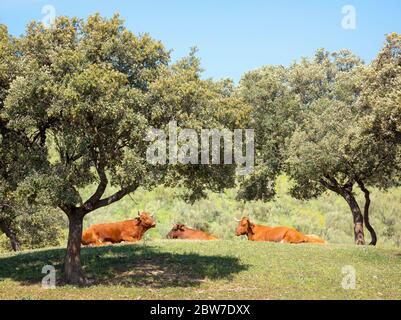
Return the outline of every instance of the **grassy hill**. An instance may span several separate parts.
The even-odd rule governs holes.
[[[84,248],[82,256],[85,270],[92,282],[87,288],[64,287],[60,281],[54,290],[41,289],[42,267],[48,263],[56,266],[58,280],[61,276],[62,259],[65,253],[64,249],[57,248],[29,251],[18,254],[0,254],[0,299],[401,299],[401,254],[399,250],[379,248],[369,248],[341,245],[292,245],[265,243],[254,243],[238,239],[208,242],[192,242],[168,240],[142,242],[138,244],[96,248]],[[352,266],[356,271],[356,290],[346,290],[342,288],[342,282],[345,276],[341,270],[346,266]]]
[[[266,203],[256,201],[245,203],[235,200],[236,190],[228,190],[223,194],[210,193],[208,198],[197,202],[193,205],[186,203],[179,197],[180,190],[160,187],[150,191],[140,190],[116,203],[89,214],[85,219],[83,226],[87,227],[92,224],[136,218],[138,211],[148,211],[155,215],[157,222],[157,228],[152,230],[145,235],[147,240],[164,239],[173,223],[181,222],[193,227],[202,229],[215,235],[221,239],[230,240],[235,239],[234,231],[237,224],[233,217],[239,218],[245,215],[250,215],[253,221],[273,226],[281,225],[294,227],[307,234],[316,234],[321,236],[330,243],[345,244],[353,244],[353,233],[352,216],[348,207],[343,199],[331,193],[327,193],[316,199],[309,201],[300,201],[292,198],[288,193],[290,183],[287,178],[282,176],[277,180],[277,195],[274,201]],[[372,189],[371,222],[378,234],[379,238],[378,246],[388,248],[399,248],[401,244],[401,188],[395,188],[385,192]],[[67,223],[63,213],[59,213],[58,219],[64,231],[64,235],[56,245],[66,245]],[[9,242],[4,235],[0,235],[0,252],[9,252]],[[81,191],[83,198],[88,198],[95,187],[93,186]],[[109,195],[115,190],[108,190]],[[363,199],[362,195],[358,194],[359,199]]]
[[[288,195],[289,182],[284,176],[278,179],[278,192],[276,200],[268,203],[256,202],[244,203],[235,200],[235,190],[229,190],[222,194],[210,194],[208,198],[191,205],[184,202],[178,196],[179,190],[160,187],[152,191],[139,190],[119,202],[90,214],[85,219],[85,227],[95,223],[116,221],[135,217],[138,210],[145,210],[155,214],[158,228],[150,230],[140,244],[95,248],[83,248],[82,259],[86,273],[92,281],[90,286],[78,289],[58,283],[56,290],[41,289],[42,267],[49,264],[56,266],[58,279],[62,279],[62,265],[65,252],[66,232],[60,242],[61,247],[0,254],[0,299],[212,299],[401,299],[401,252],[399,248],[401,240],[401,189],[393,189],[388,192],[373,190],[371,220],[379,235],[379,243],[377,248],[354,246],[352,236],[352,217],[344,200],[330,193],[312,201],[304,202],[293,199]],[[328,241],[329,245],[286,245],[267,243],[253,243],[234,236],[236,224],[233,218],[249,214],[254,221],[265,224],[293,226],[306,233],[319,234]],[[174,222],[182,222],[194,227],[206,230],[218,236],[221,240],[213,242],[191,242],[163,240]],[[356,269],[356,290],[344,290],[341,285],[344,277],[342,270],[346,265]],[[65,231],[67,227],[63,214],[59,214]],[[84,198],[93,190],[82,190]],[[9,245],[4,237],[0,242],[4,246]]]
[[[237,224],[233,217],[239,218],[245,215],[250,215],[255,222],[273,226],[281,225],[294,227],[307,234],[318,234],[331,243],[348,244],[353,244],[353,231],[352,216],[349,208],[344,200],[332,193],[327,193],[317,199],[309,201],[300,201],[292,198],[288,193],[290,183],[286,177],[282,176],[277,179],[277,195],[274,201],[267,203],[256,201],[245,203],[235,200],[236,190],[228,190],[222,194],[210,193],[208,199],[201,200],[193,205],[187,204],[179,198],[179,190],[160,187],[150,192],[139,190],[132,195],[110,206],[89,214],[85,219],[85,226],[97,223],[108,222],[128,219],[136,216],[138,211],[144,210],[153,213],[157,219],[157,228],[151,231],[146,235],[147,239],[163,239],[170,229],[173,223],[181,222],[212,233],[221,239],[231,240],[235,238],[234,231]],[[379,247],[401,247],[401,189],[392,189],[387,192],[372,189],[371,222],[379,236]],[[93,190],[89,189],[83,192],[85,199]],[[359,199],[363,199],[362,195],[358,194]]]

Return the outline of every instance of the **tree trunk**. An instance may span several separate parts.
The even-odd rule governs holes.
[[[11,233],[9,237],[10,242],[12,250],[16,252],[21,250],[21,246],[14,232],[12,230]]]
[[[351,209],[352,215],[353,215],[354,227],[354,231],[355,243],[358,245],[365,245],[364,232],[363,227],[364,229],[364,221],[363,216],[361,212],[361,210],[352,192],[348,191],[344,193],[344,197],[348,204]]]
[[[80,207],[73,207],[63,204],[60,207],[69,218],[69,230],[67,250],[64,267],[65,275],[65,279],[68,284],[77,285],[83,285],[87,283],[87,280],[82,269],[80,257],[83,228],[83,219],[85,215],[93,211],[119,201],[125,196],[138,188],[138,185],[132,185],[122,189],[107,198],[101,199],[107,185],[107,178],[101,167],[99,167],[99,176],[101,181],[94,195],[84,204]]]
[[[371,241],[370,245],[375,246],[376,246],[377,242],[377,235],[373,227],[371,226],[369,218],[369,212],[371,200],[370,199],[370,193],[369,191],[362,182],[358,182],[361,189],[364,193],[365,197],[364,218],[364,222],[366,226],[366,227],[370,233],[371,237]]]
[[[68,284],[77,285],[82,285],[86,283],[86,279],[83,272],[81,265],[80,255],[81,249],[81,242],[83,227],[83,215],[78,211],[72,211],[69,215],[69,233],[68,238],[67,251],[65,259],[65,279]]]
[[[9,238],[12,250],[15,251],[20,251],[21,249],[21,247],[18,239],[15,233],[6,222],[0,222],[0,230]]]
[[[321,179],[321,182],[323,186],[343,197],[347,202],[351,210],[353,216],[354,226],[354,233],[355,243],[358,245],[365,245],[364,232],[364,218],[361,212],[359,205],[354,196],[353,191],[354,182],[352,180],[348,182],[344,185],[340,185],[336,179],[328,175]]]

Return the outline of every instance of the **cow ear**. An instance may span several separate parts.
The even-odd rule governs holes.
[[[184,227],[186,227],[182,224],[181,223],[178,227],[179,230],[184,231]]]

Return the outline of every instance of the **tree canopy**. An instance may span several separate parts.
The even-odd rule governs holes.
[[[184,186],[193,191],[193,198],[204,194],[205,189],[219,190],[235,185],[234,166],[151,165],[147,160],[146,153],[149,143],[145,138],[149,128],[165,129],[171,121],[177,121],[179,128],[214,128],[233,127],[240,122],[246,109],[240,99],[234,95],[234,86],[228,81],[216,82],[201,79],[199,61],[193,53],[174,64],[170,64],[169,53],[160,42],[146,34],[138,36],[127,30],[118,16],[108,19],[95,15],[85,21],[75,18],[59,17],[51,28],[45,28],[41,23],[33,22],[27,27],[26,34],[19,38],[18,63],[19,73],[10,85],[1,115],[11,130],[18,130],[24,138],[37,148],[36,153],[41,159],[41,165],[25,179],[18,194],[58,207],[68,216],[70,226],[65,271],[67,282],[82,283],[84,279],[80,264],[80,246],[83,218],[86,214],[117,201],[140,187],[149,188],[164,183]],[[87,200],[82,198],[79,190],[94,183],[98,186],[95,191]],[[105,197],[107,186],[117,187],[117,192]]]
[[[322,49],[317,51],[314,59],[304,59],[281,71],[285,76],[278,80],[276,68],[265,68],[246,74],[241,83],[241,87],[246,88],[243,93],[253,107],[252,120],[258,122],[260,127],[258,149],[267,154],[268,161],[259,164],[260,168],[256,172],[272,172],[276,174],[264,177],[264,185],[268,185],[268,179],[274,179],[277,174],[285,173],[291,177],[294,183],[290,194],[297,198],[307,200],[318,196],[328,190],[335,192],[346,200],[352,212],[355,226],[355,240],[357,244],[365,244],[363,228],[364,222],[372,235],[372,244],[376,244],[377,237],[369,221],[370,192],[367,187],[375,187],[386,189],[399,183],[396,178],[399,173],[399,156],[400,150],[395,141],[384,134],[376,134],[367,123],[377,123],[377,113],[382,113],[382,108],[367,108],[362,99],[371,98],[372,84],[365,79],[380,71],[372,71],[378,62],[376,61],[370,66],[365,66],[360,59],[347,50],[342,50],[331,54]],[[357,185],[365,195],[364,215],[355,196],[354,190]],[[387,114],[380,118],[387,126],[391,117],[396,115]],[[390,93],[387,97],[387,103],[396,101]],[[399,116],[399,112],[390,106],[390,111]],[[262,119],[256,113],[262,107]],[[396,137],[396,129],[392,126],[393,137]],[[390,86],[394,91],[397,86],[393,82]],[[249,79],[256,77],[257,81],[249,82]],[[253,193],[253,199],[259,194]],[[256,185],[251,183],[247,188]]]

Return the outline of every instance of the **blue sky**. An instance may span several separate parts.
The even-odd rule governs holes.
[[[41,12],[44,5],[53,5],[57,15],[77,16],[83,18],[93,13],[98,12],[105,16],[110,16],[117,11],[125,21],[128,28],[136,33],[148,32],[155,38],[161,40],[168,49],[173,49],[172,59],[187,55],[191,46],[197,46],[206,77],[220,78],[229,77],[238,81],[244,72],[268,64],[280,64],[287,65],[303,56],[311,56],[317,48],[323,47],[329,50],[350,49],[360,56],[367,62],[371,61],[383,45],[386,33],[401,32],[401,0],[395,0],[284,0],[278,1],[258,0],[89,0],[0,0],[0,23],[6,24],[13,35],[23,34],[26,23],[31,20],[42,20],[44,16]],[[341,23],[343,18],[342,9],[344,5],[353,5],[356,10],[356,30],[343,30]]]

